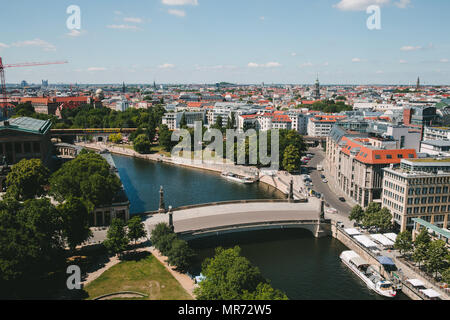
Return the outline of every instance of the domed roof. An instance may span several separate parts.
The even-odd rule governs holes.
[[[97,95],[103,94],[103,90],[101,89],[97,89],[96,92]]]

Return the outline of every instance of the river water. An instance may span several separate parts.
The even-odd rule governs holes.
[[[199,256],[194,267],[199,274],[202,260],[214,256],[214,248],[218,246],[228,247],[240,245],[243,255],[262,271],[263,276],[271,281],[272,286],[285,292],[290,299],[354,299],[383,299],[367,288],[363,282],[340,261],[339,254],[347,248],[338,241],[330,237],[318,239],[314,238],[310,232],[300,229],[286,229],[237,233],[194,240],[189,243]],[[281,193],[263,184],[243,185],[225,180],[217,174],[205,171],[180,167],[121,156],[113,155],[114,160],[131,203],[131,213],[157,210],[159,203],[159,187],[163,185],[166,205],[179,206],[229,200],[283,198]],[[406,299],[401,293],[396,299]]]

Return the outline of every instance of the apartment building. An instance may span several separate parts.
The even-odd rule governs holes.
[[[382,206],[390,210],[393,216],[394,223],[399,227],[400,231],[413,228],[415,219],[419,218],[440,228],[450,228],[450,223],[449,219],[450,213],[450,158],[444,159],[438,159],[428,158],[426,159],[403,159],[399,165],[384,168]]]
[[[342,115],[316,115],[313,117],[309,118],[308,124],[307,131],[308,136],[313,137],[325,137],[329,135],[331,130],[336,123],[341,120],[345,119],[348,116]]]
[[[450,128],[446,127],[433,127],[425,126],[424,129],[424,135],[423,139],[426,140],[450,140]]]
[[[381,200],[383,175],[383,168],[388,167],[392,164],[398,164],[403,159],[409,159],[416,158],[417,154],[415,149],[399,149],[395,140],[354,132],[348,132],[335,125],[327,138],[326,165],[329,172],[328,180],[332,181],[343,193],[363,207],[367,207],[369,203],[377,200]]]

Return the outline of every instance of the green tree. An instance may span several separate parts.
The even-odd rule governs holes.
[[[155,245],[154,245],[156,249],[158,249],[162,255],[167,256],[168,256],[174,242],[175,241],[177,240],[177,237],[175,233],[168,233],[170,234],[163,235]]]
[[[109,136],[109,140],[114,143],[116,144],[122,141],[122,135],[120,132],[116,134],[112,134]]]
[[[418,263],[419,267],[419,269],[423,261],[425,261],[427,258],[427,254],[429,246],[429,244],[421,242],[422,243],[416,244],[415,243],[415,248],[412,257],[415,262]]]
[[[74,159],[66,163],[50,177],[50,192],[58,201],[62,202],[71,197],[83,199],[88,207],[90,212],[96,207],[100,205],[110,204],[121,187],[121,182],[115,173],[111,170],[110,166],[106,160],[98,154],[94,153],[87,153],[79,155]]]
[[[151,143],[149,139],[146,135],[142,134],[141,134],[134,139],[133,143],[133,147],[135,151],[142,154],[146,154],[150,152],[151,148]]]
[[[411,252],[413,248],[413,245],[411,232],[407,231],[403,231],[405,232],[400,232],[397,236],[394,246],[395,249],[399,250],[400,254],[404,255],[403,254]]]
[[[63,243],[61,233],[61,224],[57,210],[48,199],[31,199],[22,203],[10,198],[0,202],[0,296],[6,295],[12,299],[20,288],[26,288],[27,292],[31,289],[29,285],[47,277],[49,273],[56,270],[64,264]]]
[[[168,253],[168,263],[173,266],[176,266],[177,270],[181,272],[187,272],[192,262],[195,257],[195,252],[191,249],[186,241],[177,239],[172,242],[171,248]]]
[[[280,300],[288,300],[288,297],[281,291],[277,289],[275,289],[268,283],[260,283],[254,292],[250,292],[246,291],[243,293],[242,300],[263,300],[267,301]]]
[[[448,284],[450,284],[450,267],[449,267],[444,271],[442,273],[442,281]]]
[[[151,232],[150,238],[152,245],[157,249],[157,245],[163,236],[174,233],[173,231],[167,223],[158,223]]]
[[[298,149],[293,145],[289,145],[285,150],[283,156],[283,168],[290,173],[292,173],[298,171],[300,167],[300,163],[301,157]]]
[[[429,245],[431,241],[431,238],[426,228],[422,228],[422,229],[415,239],[414,244],[416,246],[421,245],[419,244]]]
[[[181,117],[179,125],[181,129],[186,129],[187,127],[187,122],[185,113],[183,111],[182,117]]]
[[[172,133],[166,125],[161,125],[159,128],[159,145],[163,147],[165,151],[170,152],[172,149],[176,144],[176,142],[171,141]]]
[[[73,197],[69,197],[66,201],[58,206],[58,210],[62,219],[63,223],[63,234],[67,241],[68,245],[71,250],[75,250],[76,246],[81,244],[85,241],[92,237],[92,233],[89,227],[89,220],[90,214],[87,208],[82,199]]]
[[[359,223],[364,219],[365,213],[363,209],[360,205],[357,205],[352,208],[349,218],[351,221],[355,221],[358,223]]]
[[[215,256],[204,261],[202,265],[202,273],[206,279],[199,283],[199,287],[195,289],[195,294],[199,300],[237,300],[242,299],[244,292],[251,292],[255,291],[259,283],[265,283],[267,282],[256,267],[252,266],[248,260],[244,257],[240,256],[240,248],[236,247],[228,249],[219,248],[216,248]]]
[[[382,232],[388,231],[392,229],[392,216],[390,212],[387,208],[383,208],[375,214],[375,217],[374,226],[380,229],[381,233]]]
[[[7,190],[7,195],[17,200],[21,201],[41,196],[45,193],[44,186],[48,184],[49,171],[42,163],[40,159],[33,159],[29,160],[23,159],[12,167],[11,171],[7,176],[6,180]]]
[[[141,219],[140,217],[136,216],[129,220],[127,224],[128,228],[128,232],[127,235],[130,241],[134,241],[135,245],[137,241],[138,240],[142,238],[147,236],[144,224]]]
[[[121,254],[127,248],[129,241],[126,234],[125,227],[125,223],[120,219],[113,219],[109,228],[107,232],[107,236],[103,243],[106,248],[110,253],[115,254]]]
[[[221,131],[223,131],[224,127],[223,129],[223,119],[221,115],[218,115],[216,119],[216,122],[210,127],[213,129],[217,129]]]
[[[448,261],[445,260],[448,254],[448,251],[446,247],[446,243],[442,240],[435,240],[430,243],[428,247],[427,254],[425,261],[425,266],[428,272],[433,273],[436,278],[438,272],[443,272],[448,266]]]

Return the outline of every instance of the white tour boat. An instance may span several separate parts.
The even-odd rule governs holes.
[[[355,252],[350,250],[351,251],[345,251],[341,253],[340,257],[344,264],[348,266],[356,275],[365,282],[368,288],[374,291],[378,294],[382,296],[392,298],[396,296],[396,292],[393,287],[393,285],[390,281],[384,280],[382,276],[377,272],[375,266],[371,265],[362,258]]]
[[[249,177],[247,177],[236,174],[229,172],[224,172],[220,175],[223,177],[227,179],[228,180],[245,184],[250,184],[255,182],[255,180]]]

